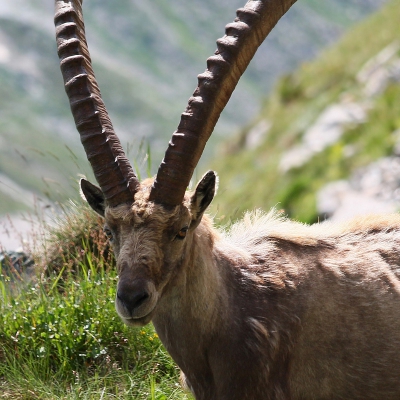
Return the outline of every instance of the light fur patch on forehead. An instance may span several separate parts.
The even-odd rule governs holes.
[[[140,186],[139,190],[135,193],[134,202],[133,204],[122,204],[112,208],[107,207],[105,211],[105,216],[106,220],[122,221],[126,223],[132,223],[136,225],[140,225],[146,221],[158,220],[159,221],[172,222],[181,218],[185,212],[184,209],[188,213],[188,207],[179,205],[171,209],[167,209],[163,206],[155,203],[148,200],[150,194],[150,190],[153,183],[154,178],[150,178],[143,181]],[[189,202],[185,197],[185,204]]]
[[[128,204],[122,204],[115,207],[106,207],[105,212],[105,217],[106,221],[110,221],[114,222],[119,221],[123,221],[129,223],[133,220],[133,214],[132,205]]]

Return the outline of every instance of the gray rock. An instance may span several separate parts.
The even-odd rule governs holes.
[[[367,107],[358,103],[344,99],[342,102],[328,106],[320,115],[312,126],[304,133],[301,144],[290,149],[283,154],[280,161],[279,168],[282,173],[286,172],[293,168],[300,167],[310,160],[315,154],[322,151],[327,147],[337,142],[344,133],[346,128],[350,125],[360,124],[366,122],[367,118]]]
[[[358,215],[382,213],[391,213],[397,211],[400,207],[400,157],[394,156],[383,158],[365,167],[358,170],[350,177],[348,181],[338,181],[330,183],[322,188],[317,195],[317,210],[322,219],[328,218],[337,221],[348,220]]]

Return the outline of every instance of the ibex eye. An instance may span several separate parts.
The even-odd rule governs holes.
[[[181,240],[185,238],[188,230],[188,227],[185,227],[181,229],[176,236],[176,238]]]
[[[112,231],[108,228],[104,228],[104,230],[103,230],[107,238],[111,241],[113,239],[113,235]]]

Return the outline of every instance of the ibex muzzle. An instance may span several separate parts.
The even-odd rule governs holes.
[[[152,320],[162,342],[184,373],[184,379],[198,400],[309,399],[400,399],[400,216],[370,217],[339,225],[326,223],[308,226],[289,221],[273,212],[248,214],[227,232],[218,232],[204,213],[214,196],[217,184],[216,174],[210,171],[204,175],[193,192],[185,192],[194,169],[223,108],[259,45],[295,0],[250,0],[237,14],[236,21],[226,26],[226,35],[217,41],[218,50],[207,61],[207,71],[199,76],[198,86],[190,100],[170,143],[155,179],[139,182],[125,156],[106,112],[92,69],[84,32],[80,0],[56,0],[57,43],[65,85],[78,130],[100,188],[81,180],[82,193],[94,210],[105,218],[105,233],[110,238],[116,257],[119,276],[116,299],[117,312],[128,325],[142,325]]]
[[[116,303],[116,308],[119,315],[126,323],[144,325],[150,321],[158,299],[158,294],[154,285],[151,281],[138,278],[130,279],[128,275],[127,279],[120,278],[117,286]]]

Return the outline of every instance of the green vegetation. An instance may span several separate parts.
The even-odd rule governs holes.
[[[400,127],[400,120],[398,112],[400,108],[400,87],[398,83],[391,83],[384,92],[369,100],[366,123],[355,126],[349,125],[339,140],[316,155],[300,167],[294,168],[285,173],[279,171],[278,167],[282,154],[288,149],[299,143],[306,129],[311,126],[327,106],[339,102],[345,98],[352,102],[366,102],[362,86],[355,77],[364,64],[388,45],[400,39],[398,27],[398,16],[400,12],[400,1],[390,1],[382,10],[351,30],[334,46],[322,54],[317,60],[303,65],[294,73],[286,76],[279,80],[258,118],[238,135],[235,141],[225,146],[225,156],[217,159],[212,166],[221,176],[221,188],[216,201],[218,210],[230,210],[233,204],[237,207],[235,217],[240,216],[244,210],[258,207],[266,209],[277,205],[294,218],[307,222],[316,221],[318,217],[315,206],[315,192],[328,182],[347,177],[355,169],[392,152],[395,139],[393,132]],[[245,147],[247,135],[262,120],[270,121],[272,126],[257,148],[251,149]],[[226,215],[219,215],[223,220]]]
[[[183,392],[179,385],[179,371],[161,344],[151,325],[136,329],[128,328],[121,322],[114,309],[114,301],[117,278],[113,258],[101,228],[101,221],[81,204],[66,213],[64,222],[50,233],[45,254],[38,261],[44,265],[31,284],[23,283],[17,272],[2,271],[0,283],[0,390],[3,398],[18,399],[188,399],[189,395]]]

